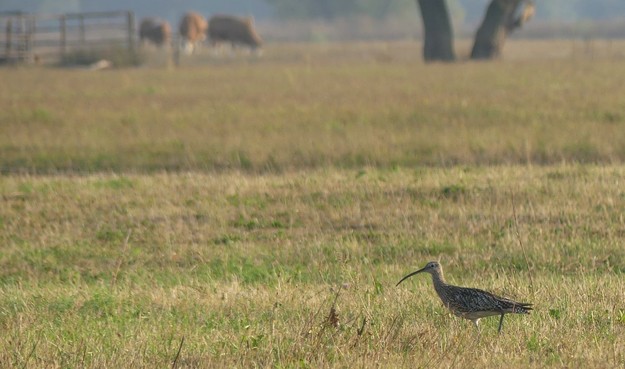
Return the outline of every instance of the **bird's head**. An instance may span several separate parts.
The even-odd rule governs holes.
[[[442,273],[442,269],[440,263],[436,261],[432,261],[427,263],[424,267],[405,276],[395,285],[397,286],[410,277],[422,272],[426,272],[431,274],[434,275],[434,274],[441,275]]]

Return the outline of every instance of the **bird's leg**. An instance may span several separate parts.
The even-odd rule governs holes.
[[[479,343],[481,339],[481,331],[479,325],[479,319],[477,319],[472,320],[472,321],[475,326],[477,330],[478,338],[477,342]]]
[[[501,316],[498,330],[498,334],[500,333],[502,328],[504,316],[504,313],[502,313]]]
[[[479,331],[479,319],[473,319],[472,321],[477,330]]]

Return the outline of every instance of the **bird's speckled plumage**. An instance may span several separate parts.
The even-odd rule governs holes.
[[[437,261],[430,262],[423,268],[407,275],[400,280],[397,284],[398,285],[408,278],[418,273],[425,272],[431,274],[435,290],[445,306],[455,315],[472,321],[477,326],[480,319],[484,317],[493,316],[497,315],[501,316],[499,330],[500,332],[503,322],[503,318],[506,313],[529,314],[532,304],[530,303],[520,303],[479,289],[455,286],[449,284],[445,282],[441,265]]]

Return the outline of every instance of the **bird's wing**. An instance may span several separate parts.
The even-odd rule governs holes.
[[[457,311],[463,313],[468,313],[478,311],[501,311],[503,307],[501,306],[500,302],[496,296],[488,292],[479,289],[463,287],[457,287],[453,294],[451,293],[448,300],[448,304]]]
[[[532,303],[524,303],[515,301],[508,298],[502,297],[494,294],[487,291],[482,290],[473,288],[468,288],[469,290],[473,290],[475,294],[479,294],[481,299],[485,305],[489,305],[489,304],[493,307],[492,311],[506,312],[521,313],[528,313],[529,310],[533,310],[531,309]]]

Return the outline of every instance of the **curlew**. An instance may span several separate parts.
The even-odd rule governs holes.
[[[507,299],[479,289],[455,286],[449,284],[445,282],[441,265],[435,261],[431,261],[423,268],[409,274],[402,278],[397,284],[396,287],[405,280],[412,276],[422,272],[426,272],[431,274],[434,287],[437,293],[445,306],[455,315],[472,321],[477,329],[480,318],[499,315],[500,317],[498,332],[501,332],[504,316],[506,313],[527,314],[532,310],[532,303],[522,303]]]

